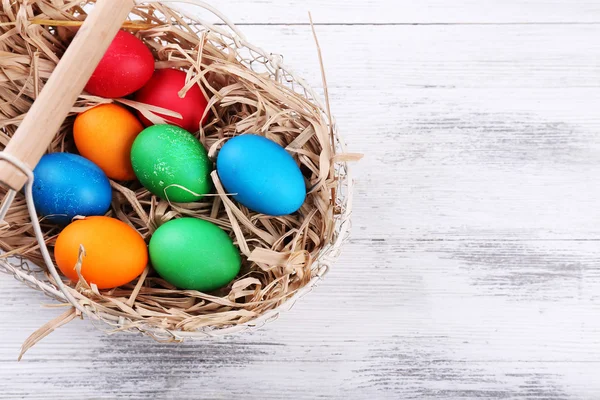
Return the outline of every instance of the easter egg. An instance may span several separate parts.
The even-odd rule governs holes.
[[[197,132],[202,122],[203,113],[207,106],[207,102],[200,88],[197,84],[193,85],[186,93],[184,97],[179,97],[178,93],[185,85],[186,73],[182,71],[173,69],[161,69],[155,71],[152,77],[145,86],[135,94],[135,100],[139,102],[167,109],[179,113],[182,118],[168,116],[158,113],[156,114],[170,123],[181,127],[190,132]],[[141,114],[141,113],[137,113],[144,126],[149,126],[153,123]]]
[[[85,216],[102,215],[106,213],[111,203],[112,192],[109,180],[101,169],[90,161],[78,155],[66,153],[52,153],[43,156],[34,170],[33,195],[34,205],[39,216],[45,216],[47,220],[61,224],[68,224],[72,218],[78,215]]]
[[[95,95],[110,98],[117,98],[126,96],[140,89],[151,77],[154,71],[154,58],[151,52],[142,41],[130,33],[121,30],[116,35],[85,87],[86,92]]]
[[[234,199],[251,210],[268,215],[279,216],[290,214],[298,210],[305,201],[306,189],[302,173],[291,155],[282,147],[276,143],[262,136],[247,134],[229,139],[221,149],[217,158],[217,172],[222,183],[227,192],[233,194]]]
[[[139,134],[132,145],[131,154],[131,161],[135,174],[144,187],[157,196],[175,202],[191,202],[199,200],[202,196],[210,191],[212,186],[209,175],[212,168],[212,164],[202,144],[190,133],[179,127],[171,125],[156,125],[147,128]]]
[[[164,279],[178,288],[202,291],[211,291],[224,286],[231,282],[239,272],[241,264],[241,258],[230,237],[219,227],[207,221],[193,218],[181,218],[166,222],[155,231],[151,238],[149,245],[150,260],[157,273]]]
[[[73,128],[73,133],[76,146],[80,154],[100,167],[108,177],[117,180],[131,180],[136,178],[131,163],[130,154],[132,145],[135,138],[143,129],[142,125],[133,114],[123,107],[113,104],[104,104],[95,107],[77,116]]]
[[[138,232],[124,222],[110,217],[98,216],[75,221],[68,225],[59,235],[56,241],[54,252],[57,265],[63,274],[72,281],[77,282],[79,278],[75,269],[79,254],[80,244],[84,248],[85,254],[82,260],[81,273],[88,284],[96,284],[99,289],[108,289],[123,285],[130,282],[141,274],[147,265],[148,256],[146,243]]]

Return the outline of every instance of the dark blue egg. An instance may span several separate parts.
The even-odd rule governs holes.
[[[101,169],[90,161],[78,155],[66,153],[51,153],[43,156],[34,170],[33,197],[36,210],[39,216],[44,216],[48,220],[60,224],[68,224],[76,215],[87,216],[104,215],[110,207],[112,192],[109,180]]]
[[[306,193],[306,188],[302,173],[291,155],[282,147],[276,143],[262,136],[246,134],[228,140],[221,149],[217,158],[217,171],[220,179],[226,191],[232,194],[234,199],[251,210],[261,213],[274,216],[288,215],[298,210],[305,201]]]

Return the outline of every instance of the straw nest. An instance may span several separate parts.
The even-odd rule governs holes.
[[[178,290],[159,278],[149,266],[138,281],[112,290],[101,291],[83,281],[69,283],[69,289],[78,301],[99,315],[118,317],[121,322],[120,329],[151,327],[179,331],[195,331],[243,324],[279,306],[306,285],[316,273],[314,263],[322,251],[337,239],[336,219],[345,205],[339,201],[340,174],[335,164],[353,157],[335,153],[334,129],[327,111],[316,104],[285,70],[272,68],[265,57],[219,33],[162,4],[137,5],[124,28],[140,37],[154,53],[157,68],[177,68],[188,72],[188,85],[181,90],[181,96],[193,85],[199,85],[209,101],[208,120],[195,135],[206,148],[213,161],[224,140],[243,133],[260,134],[284,146],[301,166],[309,192],[306,202],[298,212],[284,217],[270,217],[250,211],[232,200],[223,190],[216,173],[212,173],[215,192],[196,203],[176,204],[155,197],[137,182],[111,182],[113,189],[112,207],[108,214],[131,225],[147,240],[160,225],[174,218],[185,217],[201,218],[217,224],[233,238],[242,255],[243,263],[241,272],[231,284],[219,291],[210,293]],[[84,19],[88,8],[79,1],[55,0],[2,0],[0,21],[0,150],[5,147]],[[6,219],[7,225],[0,230],[0,248],[7,253],[0,257],[19,256],[44,265],[27,212],[23,195],[19,194]],[[52,152],[76,152],[72,137],[72,123],[75,115],[99,104],[113,101],[82,93],[48,150]],[[51,250],[61,228],[42,221],[46,244]],[[155,122],[163,122],[143,105],[127,99],[117,99],[119,103],[139,110]]]

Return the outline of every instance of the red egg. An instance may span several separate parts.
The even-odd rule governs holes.
[[[172,117],[163,115],[159,113],[156,114],[173,124],[179,126],[192,133],[198,131],[200,126],[203,114],[208,104],[199,86],[195,84],[189,89],[184,97],[180,98],[178,93],[185,85],[186,73],[182,71],[173,69],[161,69],[155,71],[152,77],[144,87],[135,94],[135,101],[167,109],[179,113],[183,118]],[[146,127],[154,124],[138,112],[138,116]]]
[[[126,31],[119,31],[101,60],[84,89],[91,94],[108,98],[117,98],[126,96],[136,91],[145,85],[152,76],[154,69],[154,58],[151,52],[141,40]]]

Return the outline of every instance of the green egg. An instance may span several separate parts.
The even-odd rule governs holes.
[[[152,265],[158,274],[165,280],[180,289],[187,289],[207,292],[223,287],[232,281],[240,271],[241,261],[240,254],[227,233],[214,224],[204,220],[192,218],[179,218],[168,222],[159,227],[152,236],[149,245],[149,252]]]
[[[199,200],[212,189],[210,177],[212,166],[206,151],[200,142],[190,133],[180,127],[169,125],[154,125],[145,129],[136,137],[131,150],[131,161],[136,176],[143,186],[156,196],[175,202],[191,202]]]

